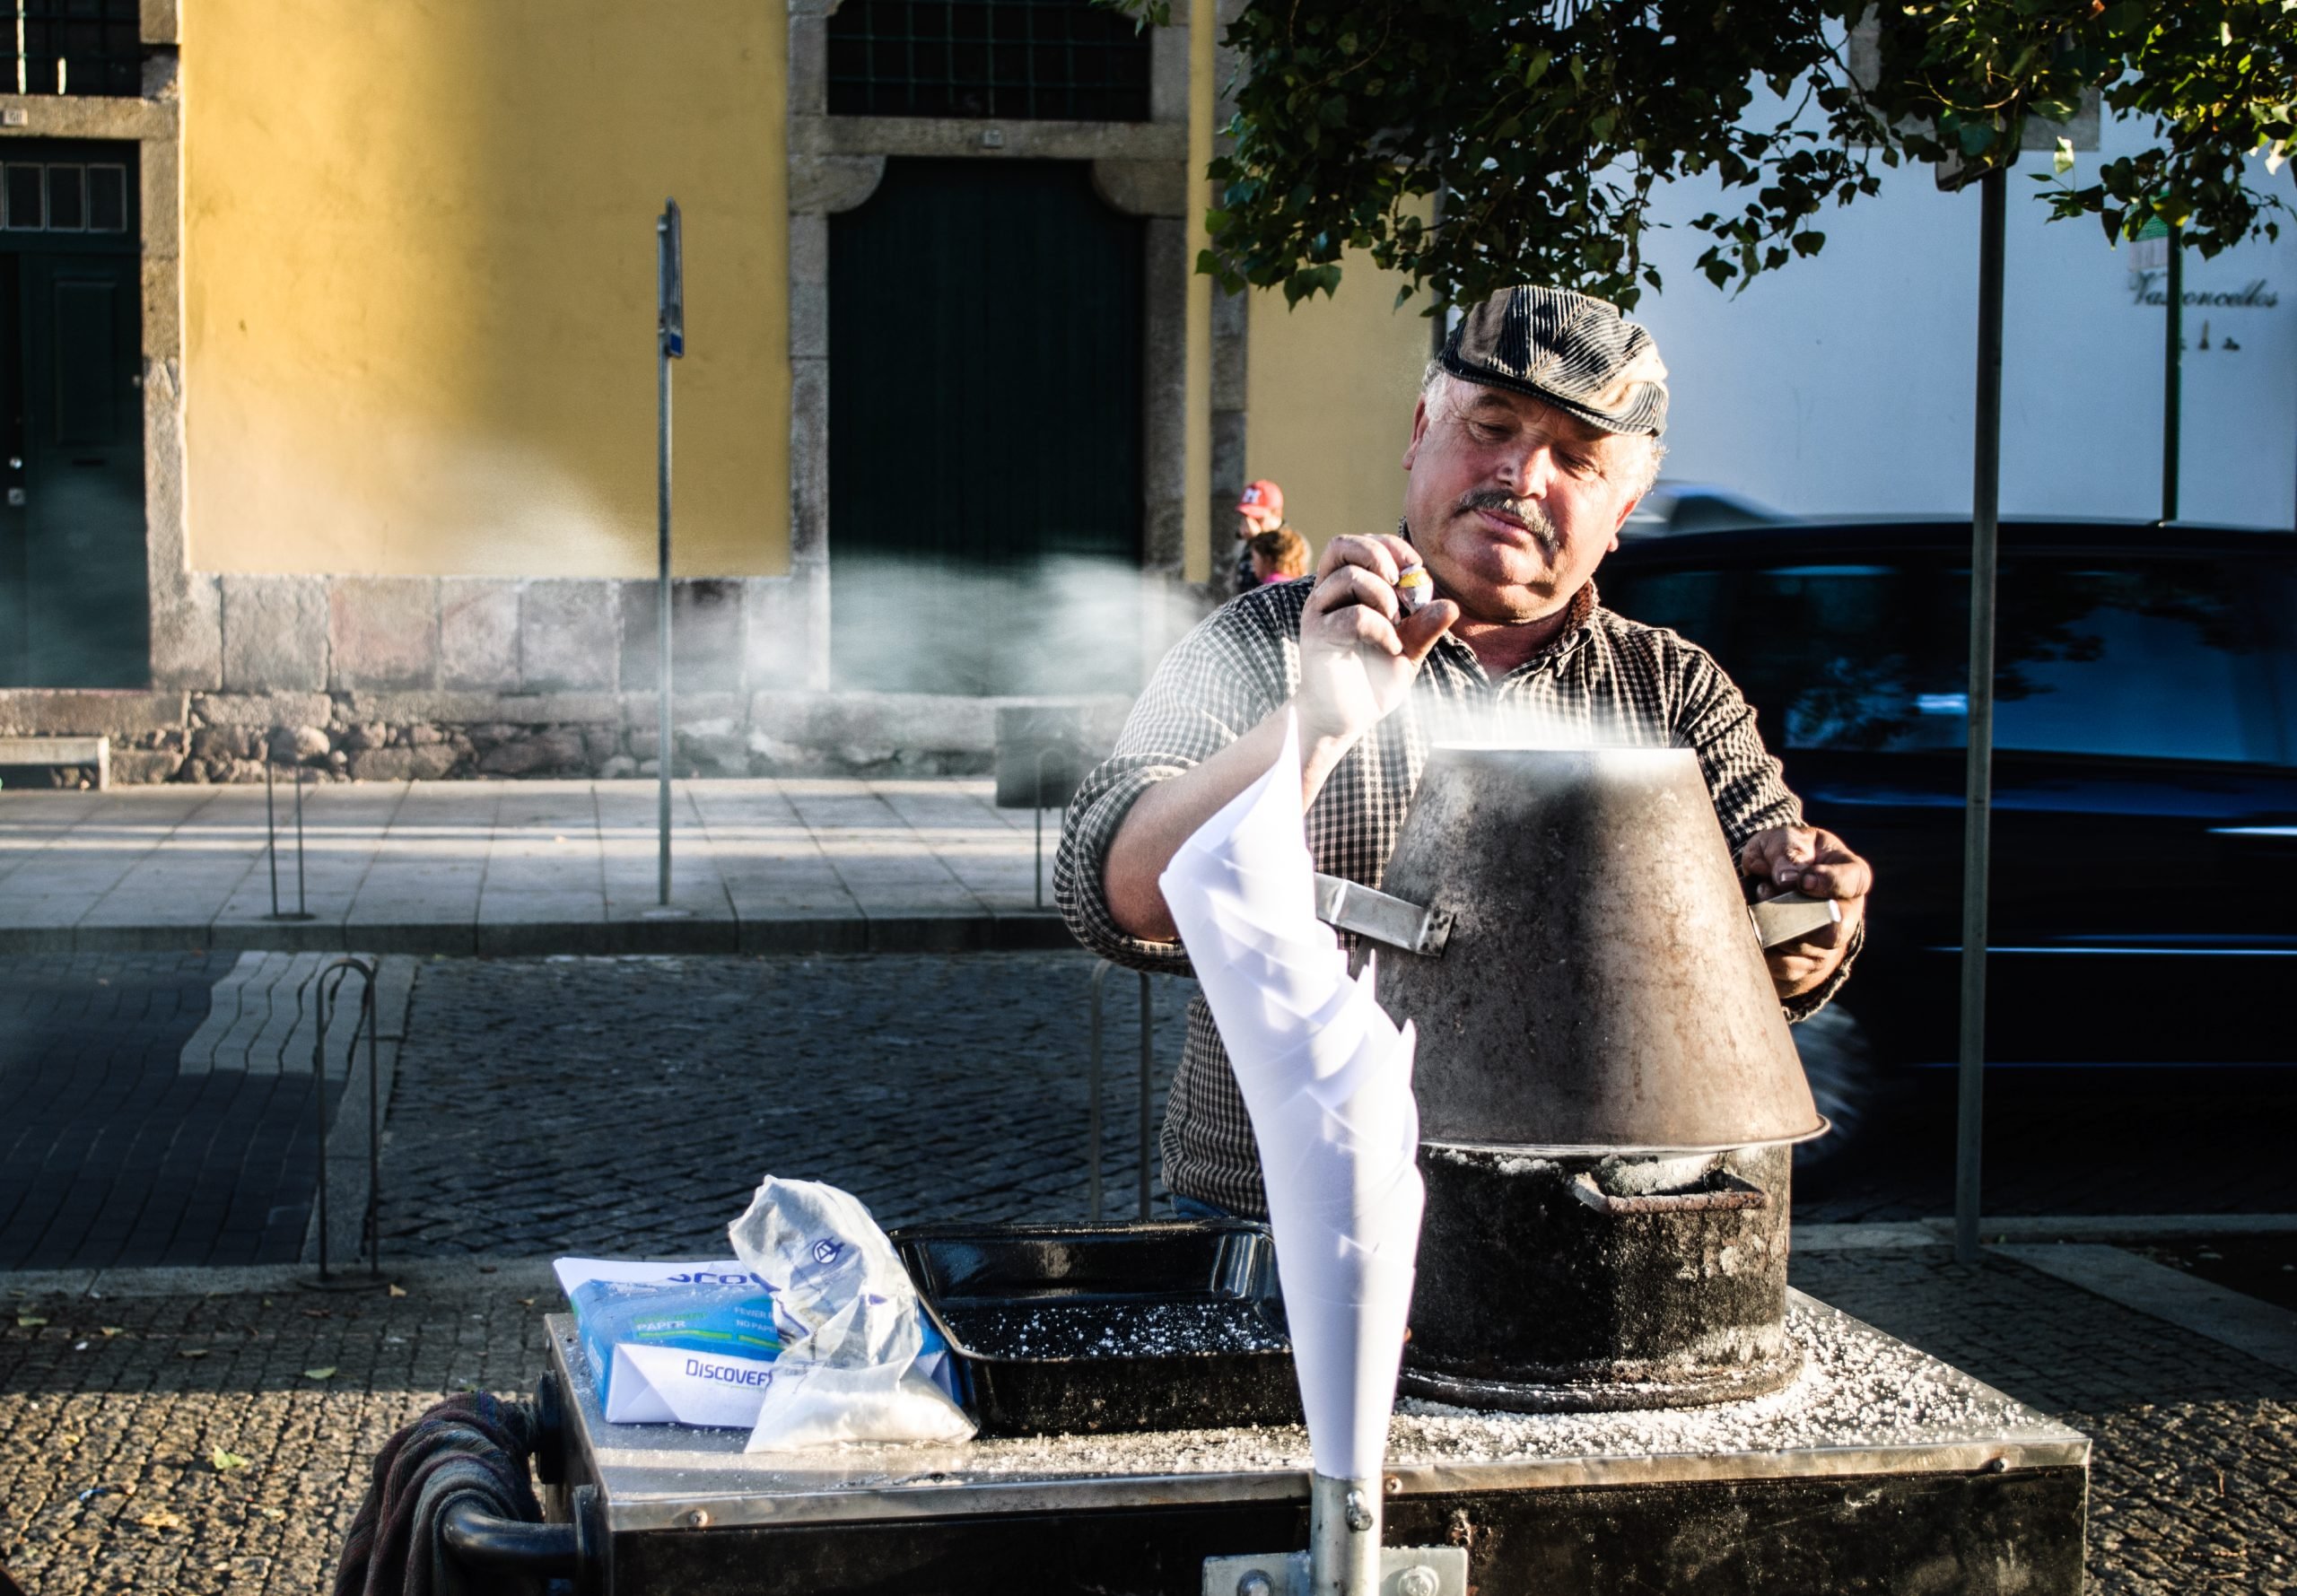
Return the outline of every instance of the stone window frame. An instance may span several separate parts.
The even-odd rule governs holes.
[[[829,480],[828,218],[860,206],[875,193],[891,156],[1087,160],[1096,191],[1113,208],[1144,221],[1143,570],[1175,585],[1182,580],[1185,557],[1187,301],[1190,260],[1188,4],[1175,4],[1168,24],[1151,28],[1150,120],[1138,124],[1023,119],[831,116],[827,110],[827,32],[838,0],[790,0],[787,79],[788,133],[790,579],[803,595],[805,683],[814,692],[830,689],[830,585],[834,551]],[[1243,484],[1245,299],[1215,292],[1212,333],[1213,585],[1223,576],[1219,529]],[[1144,676],[1169,639],[1145,636]]]

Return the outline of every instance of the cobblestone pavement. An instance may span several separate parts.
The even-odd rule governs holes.
[[[1094,961],[1075,953],[744,959],[707,956],[430,962],[416,982],[384,1173],[384,1225],[401,1252],[538,1252],[570,1247],[656,1251],[712,1245],[764,1172],[825,1179],[856,1190],[888,1225],[929,1218],[1058,1218],[1086,1214],[1087,988]],[[2297,1121],[2297,1079],[2261,1074],[2231,1092],[2069,1075],[2006,1080],[1989,1100],[1985,1200],[1990,1216],[2297,1211],[2297,1162],[2284,1156],[2283,1128]],[[1894,1105],[1847,1174],[1797,1190],[1797,1216],[1813,1221],[1907,1218],[1952,1211],[1952,1102],[1935,1091]],[[1109,1213],[1131,1212],[1137,1129],[1137,977],[1110,977],[1105,1138]],[[1159,1119],[1189,983],[1155,981]]]
[[[1089,955],[1072,953],[809,958],[628,957],[431,963],[417,977],[389,1123],[380,1206],[388,1256],[590,1251],[667,1256],[723,1249],[725,1230],[764,1173],[826,1181],[854,1191],[886,1226],[929,1219],[1052,1220],[1087,1217]],[[1140,979],[1117,971],[1106,981],[1104,1174],[1111,1218],[1136,1212]],[[1157,1116],[1180,1051],[1189,982],[1154,981]]]
[[[762,1173],[809,1175],[850,1186],[892,1224],[932,1217],[1003,1219],[1085,1217],[1088,955],[1071,954],[438,959],[422,964],[390,1126],[383,1208],[388,1244],[403,1254],[712,1249]],[[0,1269],[292,1260],[303,1239],[313,1170],[308,1073],[180,1061],[231,955],[176,953],[0,956]],[[2170,1080],[2011,1077],[1990,1092],[1985,1199],[1988,1215],[2297,1211],[2297,1161],[2285,1157],[2282,1128],[2297,1121],[2297,1080],[2263,1073],[2231,1091]],[[1847,1176],[1798,1184],[1796,1211],[1804,1220],[1891,1220],[1951,1208],[1952,1103],[1937,1091],[1896,1105]],[[1137,977],[1109,978],[1104,1138],[1107,1213],[1131,1213],[1137,1166]],[[1156,981],[1157,1115],[1180,1046],[1187,982]]]
[[[117,1298],[0,1297],[0,1560],[32,1596],[89,1592],[230,1592],[233,1596],[322,1591],[377,1452],[389,1435],[445,1393],[471,1386],[528,1394],[545,1361],[541,1314],[555,1305],[531,1283],[435,1293],[419,1288],[405,1298],[322,1296],[314,1293]]]
[[[322,1588],[374,1454],[389,1433],[444,1393],[470,1385],[523,1396],[545,1364],[540,1316],[555,1304],[539,1266],[450,1278],[435,1267],[403,1299],[324,1297],[288,1290],[147,1297],[0,1296],[0,1558],[34,1596],[110,1592],[305,1592]],[[1964,1269],[1935,1251],[1814,1254],[1797,1259],[1795,1283],[2083,1428],[2095,1439],[2089,1556],[2092,1589],[2108,1596],[2180,1596],[2197,1590],[2296,1591],[2297,1378],[2003,1260]]]
[[[211,987],[232,967],[231,954],[175,954],[0,956],[0,1269],[74,1265],[235,1264],[294,1258],[303,1241],[317,1165],[311,1122],[310,1074],[219,1067],[197,1073],[179,1069],[179,1051],[209,1013]]]
[[[2107,1594],[2205,1591],[2297,1592],[2297,1375],[2001,1260],[1958,1267],[1937,1254],[1830,1253],[1797,1257],[1792,1275],[1798,1286],[1912,1342],[2085,1432],[2093,1439],[2089,1565],[2092,1590]]]

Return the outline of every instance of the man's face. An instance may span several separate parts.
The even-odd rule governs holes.
[[[1280,524],[1280,518],[1265,510],[1239,510],[1236,536],[1239,542],[1247,541],[1262,531],[1271,529]]]
[[[1472,619],[1504,624],[1541,618],[1561,609],[1593,574],[1638,499],[1633,490],[1646,441],[1603,432],[1529,397],[1445,377],[1415,408],[1411,440],[1402,460],[1409,475],[1404,503],[1411,535],[1442,593],[1456,600]]]

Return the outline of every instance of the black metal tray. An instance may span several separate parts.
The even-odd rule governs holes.
[[[1264,1225],[1238,1221],[1087,1226],[937,1225],[898,1229],[890,1235],[932,1319],[950,1344],[961,1399],[986,1435],[1123,1432],[1301,1422],[1301,1408],[1281,1304],[1271,1238]]]

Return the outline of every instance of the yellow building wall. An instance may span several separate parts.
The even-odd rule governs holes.
[[[1275,480],[1284,492],[1287,518],[1318,553],[1333,535],[1392,532],[1401,514],[1404,477],[1401,464],[1419,379],[1430,352],[1431,321],[1420,315],[1424,296],[1393,309],[1402,277],[1378,270],[1367,257],[1350,256],[1336,294],[1304,301],[1288,310],[1280,291],[1258,292],[1251,303],[1248,320],[1245,475]]]
[[[684,210],[688,357],[675,364],[677,568],[688,575],[773,574],[787,570],[789,528],[784,7],[747,0],[186,0],[182,12],[188,516],[192,568],[220,572],[633,576],[655,570],[654,218],[670,194]]]

